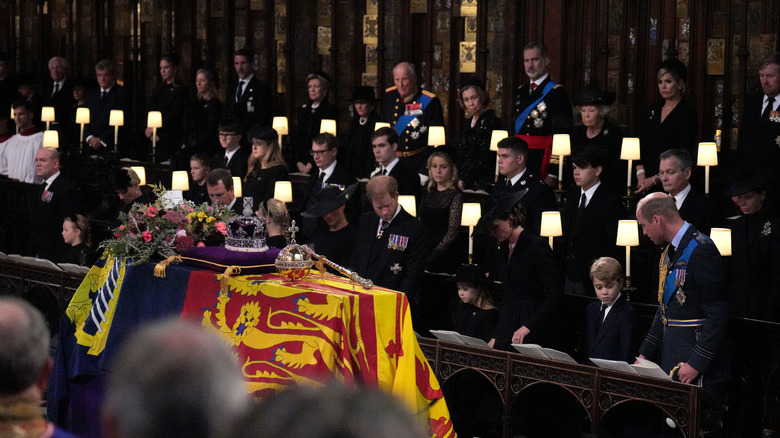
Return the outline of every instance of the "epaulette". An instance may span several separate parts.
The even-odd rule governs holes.
[[[560,87],[564,87],[563,86],[562,84],[557,84],[552,88],[555,89],[556,89]]]
[[[388,92],[395,91],[397,88],[397,86],[393,85],[395,86],[392,86],[388,88],[387,87],[385,91],[386,93]]]
[[[427,96],[432,98],[436,97],[435,93],[429,92],[431,91],[423,90],[422,89],[422,94],[426,95]]]
[[[707,237],[707,236],[697,232],[693,237],[694,237],[696,241],[700,244],[705,244],[712,243],[711,239]]]

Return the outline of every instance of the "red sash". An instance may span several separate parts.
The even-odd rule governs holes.
[[[536,170],[538,172],[537,177],[544,180],[547,175],[547,171],[550,161],[553,136],[552,135],[546,136],[535,136],[520,134],[514,134],[518,137],[526,141],[530,149],[540,149],[544,150],[543,158],[542,160],[541,169],[531,169],[532,173]]]

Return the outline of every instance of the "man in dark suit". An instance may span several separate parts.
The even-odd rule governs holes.
[[[319,192],[323,187],[331,185],[337,186],[342,190],[356,182],[356,178],[350,174],[345,163],[339,163],[337,159],[338,153],[338,142],[335,136],[329,133],[320,133],[313,138],[311,146],[311,152],[315,165],[310,175],[312,181],[305,204],[305,210],[311,208],[316,202]],[[313,238],[318,229],[327,230],[327,224],[320,218],[302,218],[303,235]],[[354,203],[349,202],[345,212],[349,221],[354,224],[357,219],[359,210]]]
[[[690,183],[693,162],[692,157],[688,151],[681,149],[669,149],[661,154],[658,175],[661,181],[664,191],[674,198],[681,217],[706,234],[708,234],[717,221],[713,203],[701,193],[693,189]]]
[[[657,245],[666,247],[661,257],[661,271],[659,275],[659,307],[651,327],[639,351],[640,357],[658,361],[661,368],[668,373],[675,369],[675,377],[684,383],[700,384],[721,403],[725,402],[729,380],[728,361],[725,345],[725,332],[728,319],[728,302],[726,296],[726,263],[711,240],[681,218],[672,198],[665,194],[656,192],[643,198],[637,205],[636,217],[645,234]]]
[[[109,60],[105,59],[98,62],[95,68],[98,87],[89,91],[86,100],[86,105],[90,111],[90,123],[85,126],[85,136],[87,144],[96,152],[102,153],[113,150],[115,146],[114,142],[115,138],[114,127],[109,125],[111,110],[122,110],[124,117],[124,125],[119,127],[119,142],[125,154],[130,153],[130,147],[127,143],[127,134],[132,119],[127,100],[127,92],[122,86],[116,83],[116,70]]]
[[[488,211],[493,203],[505,192],[516,192],[526,188],[530,190],[520,201],[525,207],[526,215],[524,228],[538,235],[540,231],[541,221],[541,212],[546,211],[553,211],[558,209],[552,189],[540,181],[538,176],[527,167],[529,154],[528,144],[522,139],[517,137],[508,137],[498,142],[498,158],[499,174],[505,177],[497,182],[487,206],[483,211]]]
[[[360,218],[356,243],[352,253],[351,266],[356,273],[373,281],[375,285],[400,291],[408,294],[411,303],[418,290],[425,263],[425,227],[398,204],[398,187],[394,177],[379,175],[370,179],[366,187],[367,196],[373,207],[373,211],[364,213]]]
[[[61,235],[64,218],[75,218],[78,204],[75,187],[60,172],[60,153],[54,148],[41,148],[37,153],[35,159],[36,175],[44,181],[36,198],[33,212],[31,228],[31,254],[36,257],[48,259],[54,262],[59,262],[67,248]]]
[[[742,170],[754,170],[766,167],[775,169],[780,158],[780,117],[778,113],[780,109],[780,52],[776,52],[763,60],[759,67],[759,75],[761,91],[745,98],[738,141],[739,160]]]
[[[235,120],[228,119],[221,121],[218,128],[219,136],[219,140],[223,150],[214,156],[214,167],[227,169],[233,176],[243,179],[246,176],[248,167],[248,159],[251,153],[251,148],[242,145],[240,141],[243,138],[241,126]]]
[[[586,146],[577,151],[572,157],[573,177],[578,190],[571,189],[562,216],[563,237],[562,254],[564,259],[565,275],[564,292],[580,295],[594,296],[594,290],[589,277],[589,269],[592,262],[599,257],[617,257],[616,237],[618,221],[622,210],[620,200],[601,183],[600,176],[603,170],[603,154],[593,146]]]
[[[568,133],[572,127],[573,117],[571,103],[563,86],[551,80],[547,70],[550,60],[546,47],[540,42],[532,42],[525,45],[523,51],[524,69],[530,81],[518,87],[515,102],[513,134],[527,141],[530,149],[527,167],[548,185],[554,186],[557,180],[557,174],[549,165],[552,159],[554,165],[556,157],[551,157],[552,135],[558,133]]]
[[[370,175],[389,175],[396,179],[398,183],[399,194],[404,195],[413,195],[419,204],[421,195],[421,182],[418,173],[405,162],[401,160],[397,155],[398,143],[398,137],[397,133],[393,128],[383,127],[373,133],[371,137],[373,151],[375,159],[381,166]]]
[[[398,137],[398,155],[415,172],[424,173],[426,163],[432,149],[428,148],[428,127],[433,126],[443,126],[443,112],[441,103],[434,93],[419,88],[416,73],[413,65],[407,62],[400,62],[393,69],[394,86],[386,89],[382,102],[380,114],[380,120],[390,123],[397,133]]]
[[[50,124],[51,129],[58,131],[59,137],[60,147],[64,152],[71,145],[73,133],[70,128],[70,118],[75,102],[72,91],[72,79],[68,76],[69,70],[69,62],[64,58],[57,56],[50,58],[48,65],[51,81],[47,84],[43,92],[43,106],[49,106],[54,108],[55,112],[55,121]]]
[[[242,145],[249,145],[248,138],[246,134],[249,128],[255,125],[266,126],[271,126],[274,106],[271,90],[268,85],[264,83],[254,76],[253,56],[247,49],[240,49],[233,55],[234,66],[238,79],[227,88],[225,100],[225,116],[233,118],[240,124],[243,137]]]
[[[211,203],[230,210],[238,214],[243,214],[243,199],[235,196],[233,181],[231,174],[225,169],[218,168],[209,172],[206,183],[209,196]]]
[[[612,360],[620,360],[632,363],[636,354],[637,342],[637,319],[635,310],[627,301],[627,297],[621,294],[625,279],[621,265],[616,259],[609,257],[603,257],[595,260],[590,269],[590,275],[598,299],[586,307],[586,329],[585,333],[588,358],[594,358]]]

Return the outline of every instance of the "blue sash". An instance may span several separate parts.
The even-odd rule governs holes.
[[[397,121],[394,127],[397,132],[400,137],[410,122],[418,116],[404,114]],[[432,100],[432,98],[421,92],[420,98],[416,99],[416,103],[422,104],[420,110],[424,111],[427,106]]]
[[[515,133],[519,133],[525,121],[530,113],[546,96],[558,83],[551,80],[544,86],[541,97],[525,108],[523,112],[518,115],[515,122]]]
[[[693,251],[699,244],[696,238],[692,238],[674,265],[672,270],[667,275],[664,282],[663,304],[666,305],[678,287],[682,287],[684,285],[688,262]]]

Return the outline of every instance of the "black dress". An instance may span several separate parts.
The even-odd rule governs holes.
[[[329,260],[343,267],[348,266],[350,261],[354,244],[357,234],[357,229],[349,223],[346,227],[334,232],[327,230],[318,230],[314,240],[314,250],[320,255],[324,256]]]
[[[218,136],[218,127],[222,117],[223,110],[222,103],[215,97],[209,100],[199,98],[193,108],[193,124],[190,145],[192,153],[203,153],[210,157],[220,152],[221,146]]]
[[[288,244],[288,243],[284,235],[279,235],[275,236],[271,236],[266,239],[266,245],[270,248],[284,249]]]
[[[421,204],[418,210],[418,215],[428,234],[426,254],[428,254],[426,261],[426,269],[431,272],[439,272],[454,273],[457,266],[465,260],[467,251],[457,250],[455,245],[460,229],[460,223],[463,198],[459,190],[451,189],[440,191],[434,187],[430,190],[424,190]]]
[[[455,320],[455,331],[463,335],[469,336],[481,339],[488,342],[492,337],[495,326],[498,320],[499,312],[498,308],[487,309],[483,309],[467,303],[459,302],[456,307]]]
[[[457,149],[457,155],[456,160],[459,176],[463,183],[465,189],[487,191],[495,182],[495,173],[496,153],[489,150],[492,131],[501,128],[501,123],[493,110],[487,109],[478,119],[475,125],[471,127],[471,119],[467,120],[463,127]]]
[[[661,123],[661,114],[664,101],[649,108],[640,146],[641,156],[640,164],[644,166],[646,178],[658,174],[659,160],[659,155],[668,149],[675,148],[687,150],[693,158],[694,165],[696,161],[696,142],[698,130],[698,126],[696,110],[690,101],[682,99]]]
[[[313,162],[310,152],[313,137],[320,133],[321,121],[324,119],[332,119],[338,121],[339,111],[335,105],[324,99],[317,108],[312,108],[310,103],[302,105],[297,111],[297,124],[292,133],[292,143],[293,147],[292,156],[295,162],[289,163],[293,168],[297,168],[296,163],[301,162],[305,164]]]
[[[161,83],[154,91],[147,106],[147,111],[160,111],[162,116],[162,127],[157,129],[157,135],[159,139],[156,144],[158,162],[170,159],[173,154],[177,152],[186,141],[185,134],[190,128],[191,107],[190,109],[191,98],[189,91],[185,85],[178,83],[171,84]]]
[[[259,205],[264,201],[274,197],[275,181],[289,181],[289,174],[286,167],[282,163],[266,169],[256,169],[251,173],[247,175],[246,180],[243,184],[243,196],[253,198],[253,211],[257,211]]]
[[[605,186],[615,195],[623,197],[626,193],[626,180],[627,162],[621,160],[620,156],[623,136],[622,128],[609,120],[605,120],[601,130],[594,138],[587,138],[587,127],[583,125],[573,127],[571,135],[571,147],[573,155],[578,149],[588,146],[594,146],[603,153],[604,162],[600,179]],[[567,157],[564,181],[573,183],[572,170],[570,157]]]
[[[85,243],[81,243],[77,245],[69,247],[61,259],[61,263],[68,263],[83,266],[91,266],[94,262],[92,249]]]
[[[348,169],[351,175],[357,178],[368,178],[375,167],[375,160],[372,148],[371,136],[374,131],[374,127],[378,117],[372,113],[364,124],[360,124],[360,115],[353,118],[347,142],[347,151],[346,155],[349,165]],[[343,160],[340,156],[339,160]]]

